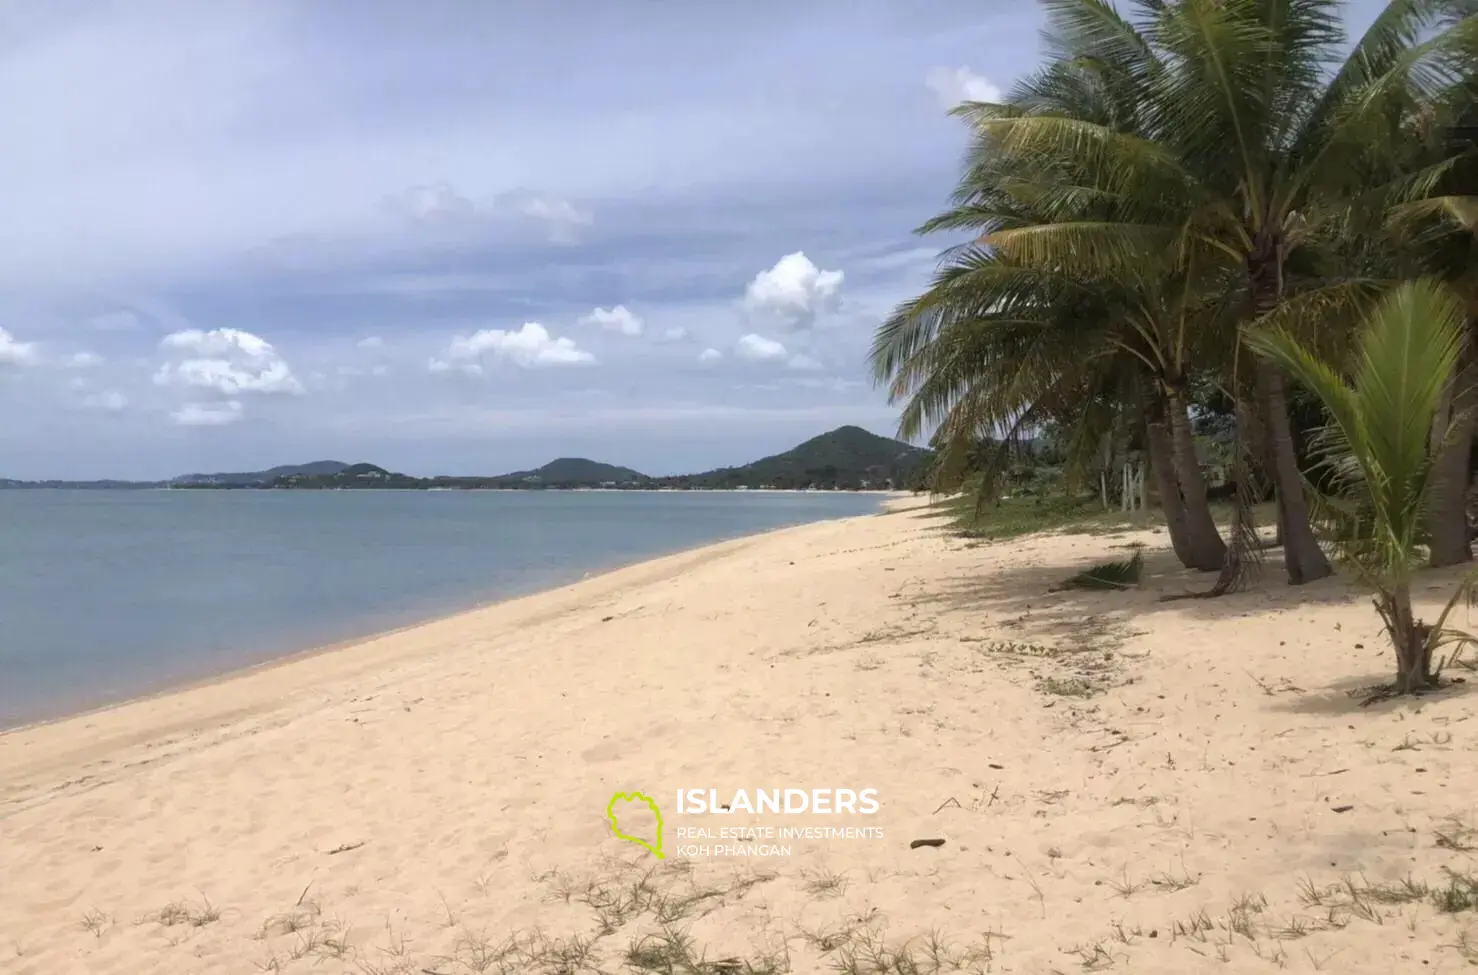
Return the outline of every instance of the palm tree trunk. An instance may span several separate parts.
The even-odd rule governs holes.
[[[1427,645],[1429,628],[1415,619],[1411,603],[1409,585],[1404,583],[1397,586],[1389,593],[1377,597],[1376,606],[1385,623],[1397,657],[1397,673],[1394,689],[1398,694],[1409,694],[1434,684],[1430,671],[1430,655]]]
[[[1475,409],[1478,405],[1478,349],[1474,348],[1478,319],[1470,319],[1466,348],[1451,391],[1438,415],[1433,432],[1433,438],[1450,437],[1445,446],[1438,442],[1440,450],[1434,462],[1428,498],[1428,517],[1430,566],[1441,567],[1472,561],[1473,555],[1468,535],[1467,496],[1469,463],[1475,423]]]
[[[1291,585],[1301,585],[1331,575],[1332,568],[1318,544],[1311,526],[1302,475],[1299,469],[1290,424],[1283,376],[1271,363],[1259,357],[1254,371],[1257,393],[1262,412],[1268,474],[1276,490],[1279,533],[1282,539],[1286,574]],[[1247,262],[1254,318],[1262,317],[1277,305],[1282,293],[1282,241],[1271,235],[1263,239],[1258,250]]]
[[[1171,435],[1162,413],[1156,409],[1151,396],[1146,396],[1146,443],[1153,475],[1174,554],[1184,567],[1196,568],[1185,511],[1176,476]]]
[[[1331,575],[1332,569],[1311,528],[1302,475],[1298,466],[1289,418],[1283,377],[1271,363],[1260,359],[1255,367],[1259,398],[1262,406],[1270,475],[1276,487],[1279,529],[1282,537],[1286,573],[1290,584],[1301,585]]]
[[[1194,563],[1186,567],[1216,572],[1225,561],[1226,549],[1210,510],[1205,480],[1196,451],[1185,397],[1179,389],[1171,388],[1168,393],[1168,412],[1176,476],[1184,506]]]

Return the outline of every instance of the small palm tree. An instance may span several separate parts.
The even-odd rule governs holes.
[[[1283,330],[1253,330],[1246,337],[1247,345],[1315,393],[1331,418],[1314,445],[1319,463],[1328,471],[1329,496],[1314,495],[1314,506],[1336,552],[1375,592],[1375,603],[1392,641],[1397,660],[1396,694],[1412,693],[1436,683],[1432,656],[1441,646],[1475,642],[1473,638],[1445,625],[1457,601],[1471,594],[1477,577],[1467,576],[1432,626],[1414,617],[1410,584],[1421,562],[1428,490],[1444,440],[1432,432],[1463,347],[1464,307],[1455,294],[1434,280],[1404,282],[1386,295],[1359,327],[1351,380]],[[1444,435],[1462,423],[1450,421]]]

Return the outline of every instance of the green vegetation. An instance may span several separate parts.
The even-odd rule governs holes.
[[[1181,564],[1218,575],[1208,597],[1240,589],[1259,560],[1258,504],[1271,501],[1289,584],[1305,584],[1332,572],[1331,555],[1383,551],[1373,576],[1398,647],[1433,631],[1403,618],[1401,581],[1413,557],[1444,566],[1472,559],[1467,507],[1478,385],[1478,12],[1471,0],[1390,0],[1361,38],[1346,41],[1338,0],[1045,0],[1049,61],[995,104],[969,103],[957,109],[974,139],[950,207],[919,230],[967,233],[924,292],[903,303],[877,331],[871,355],[875,375],[901,407],[905,440],[932,430],[938,456],[927,483],[941,494],[974,486],[985,531],[1000,533],[1089,514],[1096,493],[1098,523],[1134,521],[1153,498]],[[1382,399],[1367,390],[1362,323],[1405,317],[1407,336],[1441,337],[1450,310],[1453,347],[1389,367],[1437,369]],[[1347,470],[1324,448],[1344,426],[1329,393],[1347,371],[1369,403],[1344,460],[1363,464],[1360,438],[1397,467],[1365,468],[1400,484],[1379,488],[1388,510],[1349,504]],[[1326,367],[1320,380],[1267,343],[1280,335]],[[1400,689],[1426,684],[1406,662]],[[1394,291],[1411,305],[1402,313],[1380,302]],[[1231,506],[1224,520],[1212,505],[1220,494]]]
[[[1314,497],[1325,508],[1324,521],[1340,528],[1332,537],[1336,550],[1376,592],[1375,603],[1393,643],[1397,660],[1396,691],[1407,694],[1436,682],[1431,663],[1434,652],[1444,645],[1473,642],[1473,638],[1444,626],[1457,601],[1470,594],[1476,577],[1470,575],[1451,597],[1435,625],[1426,625],[1414,617],[1410,591],[1413,573],[1420,558],[1420,540],[1438,452],[1432,445],[1447,442],[1457,423],[1441,413],[1444,388],[1456,368],[1463,343],[1463,308],[1448,288],[1430,281],[1405,282],[1389,293],[1358,331],[1353,383],[1284,330],[1259,331],[1247,339],[1252,348],[1315,392],[1332,418],[1318,447],[1320,464],[1328,470],[1333,495]]]
[[[660,486],[684,488],[719,488],[754,487],[797,488],[808,487],[848,489],[895,487],[901,489],[917,485],[932,459],[932,452],[897,440],[881,437],[855,426],[844,426],[807,441],[786,452],[764,458],[738,468],[723,468],[703,474],[654,479]]]

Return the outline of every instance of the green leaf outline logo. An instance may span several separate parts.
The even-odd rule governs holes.
[[[606,816],[613,834],[619,839],[636,844],[647,850],[659,859],[666,859],[662,849],[663,820],[659,807],[653,799],[638,791],[628,793],[619,791],[614,793],[607,807]],[[639,801],[645,803],[656,819],[656,842],[654,847],[642,838],[629,835],[619,830],[615,807],[617,801]]]

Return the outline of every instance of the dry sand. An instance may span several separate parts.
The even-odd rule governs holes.
[[[22,975],[81,973],[623,971],[635,944],[655,970],[745,971],[875,971],[906,944],[925,973],[937,948],[973,970],[1002,972],[1459,971],[1472,911],[1443,912],[1430,892],[1475,868],[1475,699],[1463,685],[1419,701],[1360,706],[1348,691],[1385,678],[1391,658],[1367,601],[1338,581],[1290,591],[1270,563],[1265,588],[1216,601],[1155,602],[1158,594],[1206,584],[1175,568],[1158,533],[1049,537],[986,545],[949,536],[939,521],[905,511],[780,531],[676,556],[200,688],[0,736],[0,971]],[[874,816],[676,815],[678,788],[876,788],[880,809]],[[870,826],[879,837],[788,841],[790,856],[677,857],[678,827]],[[1053,582],[1136,541],[1151,545],[1146,588],[1129,594],[1048,592]],[[667,859],[660,861],[609,832],[604,810],[614,790],[643,789],[665,808]],[[709,968],[686,969],[658,952],[663,920],[706,954]],[[910,850],[910,840],[935,837],[945,845]]]

